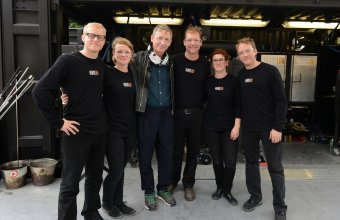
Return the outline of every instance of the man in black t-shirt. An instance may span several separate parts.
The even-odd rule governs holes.
[[[253,210],[262,203],[261,183],[258,160],[259,156],[259,142],[262,142],[268,165],[268,170],[271,178],[273,189],[273,204],[275,212],[275,220],[286,220],[286,215],[287,207],[285,203],[285,186],[284,169],[282,163],[282,131],[285,122],[287,109],[287,101],[283,86],[281,75],[276,67],[256,60],[257,51],[254,40],[249,38],[243,38],[238,41],[236,48],[239,59],[246,66],[239,73],[239,79],[241,92],[242,108],[242,125],[243,143],[245,152],[246,166],[246,183],[248,191],[251,195],[249,200],[244,203],[243,210],[248,212]]]
[[[60,56],[50,69],[46,72],[37,84],[32,92],[33,98],[42,113],[52,128],[58,129],[64,133],[61,148],[62,153],[61,158],[63,167],[60,187],[58,207],[58,220],[64,220],[77,219],[77,195],[79,192],[79,183],[83,168],[85,167],[85,199],[82,214],[85,220],[103,220],[98,211],[101,206],[99,192],[101,186],[106,140],[106,117],[102,99],[105,63],[97,57],[105,42],[106,30],[101,23],[89,23],[84,28],[82,36],[82,40],[84,43],[84,49],[78,52],[67,54]],[[63,119],[60,119],[59,113],[55,106],[55,99],[61,86],[70,98],[68,105],[64,107]]]
[[[197,158],[200,148],[201,126],[203,110],[202,109],[205,101],[204,84],[207,77],[210,71],[210,64],[205,58],[199,55],[199,51],[202,44],[202,33],[200,27],[189,26],[185,32],[185,34],[183,42],[186,49],[184,53],[177,54],[173,57],[174,63],[175,95],[175,138],[174,161],[174,171],[172,184],[169,189],[173,192],[181,178],[181,173],[184,148],[186,147],[187,150],[185,159],[186,163],[184,168],[182,181],[184,189],[184,197],[187,201],[191,201],[195,199],[195,194],[193,188],[195,181],[195,175],[197,164]]]

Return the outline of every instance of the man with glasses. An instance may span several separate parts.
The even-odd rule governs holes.
[[[173,65],[167,51],[172,41],[172,31],[168,25],[157,25],[153,30],[151,37],[152,48],[149,50],[138,52],[135,57],[133,65],[137,72],[136,77],[136,106],[138,126],[138,143],[139,163],[141,178],[141,187],[145,195],[145,207],[149,210],[156,210],[157,206],[156,197],[164,202],[167,206],[172,206],[176,205],[176,201],[168,190],[168,187],[171,182],[173,163],[173,109],[174,105],[173,82]],[[151,166],[154,150],[156,150],[156,154],[158,165],[158,174],[157,195],[155,192],[155,187],[153,171]]]
[[[81,213],[85,220],[103,220],[98,211],[101,206],[99,192],[101,186],[106,140],[106,118],[102,98],[104,74],[105,63],[97,57],[105,42],[106,29],[99,23],[89,23],[83,28],[82,40],[84,43],[84,47],[81,51],[63,55],[59,57],[53,65],[43,76],[34,88],[32,95],[39,109],[52,127],[63,132],[63,136],[61,148],[62,166],[63,166],[59,196],[58,211],[58,220],[66,220],[77,219],[77,195],[79,192],[79,183],[84,166],[85,168],[85,199],[83,209]],[[64,108],[63,119],[60,119],[59,113],[55,106],[55,99],[61,86],[69,98],[68,104]]]
[[[183,43],[186,49],[184,53],[177,54],[173,57],[174,61],[175,96],[175,138],[174,161],[174,170],[172,182],[169,190],[173,192],[181,178],[184,148],[186,147],[185,168],[184,166],[182,182],[184,189],[184,197],[187,201],[191,201],[195,199],[195,193],[193,188],[195,181],[195,175],[197,164],[197,158],[200,150],[201,130],[203,111],[203,105],[205,101],[204,85],[210,71],[210,64],[205,58],[199,55],[199,51],[202,45],[202,32],[199,26],[189,26],[185,32]]]
[[[239,58],[245,67],[239,73],[239,79],[241,91],[242,109],[242,132],[246,163],[246,183],[248,191],[251,195],[249,199],[243,204],[243,210],[248,212],[252,211],[258,206],[262,204],[261,182],[258,162],[259,156],[259,142],[262,142],[268,165],[268,170],[271,178],[273,189],[273,203],[275,214],[275,220],[286,220],[286,215],[287,207],[285,203],[285,186],[284,169],[282,163],[282,131],[286,119],[287,105],[287,101],[282,82],[282,78],[277,68],[271,65],[256,60],[257,50],[254,40],[250,38],[243,38],[237,41],[236,49]]]

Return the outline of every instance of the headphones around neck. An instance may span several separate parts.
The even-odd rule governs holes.
[[[152,62],[157,65],[167,65],[169,60],[169,57],[167,53],[166,54],[165,58],[162,60],[156,53],[152,51],[149,55],[149,57],[151,61]]]

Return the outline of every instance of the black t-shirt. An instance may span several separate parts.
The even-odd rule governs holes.
[[[206,130],[217,131],[225,131],[229,132],[234,126],[235,122],[235,118],[241,118],[240,96],[239,91],[239,85],[238,80],[235,76],[228,74],[224,78],[218,79],[212,75],[207,79],[205,88],[208,102],[207,103],[204,121],[204,126]]]
[[[74,53],[66,54],[59,57],[50,69],[43,76],[33,90],[32,94],[35,101],[44,116],[52,127],[59,129],[63,126],[63,122],[58,111],[55,107],[55,99],[60,93],[59,88],[63,86],[65,93],[69,96],[69,101],[65,108],[63,113],[65,119],[80,122],[79,128],[80,132],[91,133],[99,133],[107,130],[105,112],[102,97],[103,89],[104,73],[105,63],[100,59],[91,59],[78,52]]]
[[[242,127],[249,130],[259,130],[270,131],[272,128],[278,131],[282,131],[286,119],[287,105],[287,101],[283,86],[282,78],[277,68],[267,63],[260,63],[258,66],[252,69],[242,69],[239,73],[239,79],[241,92],[242,108],[243,109],[242,116]]]
[[[124,134],[129,133],[135,130],[136,124],[135,107],[135,100],[136,90],[134,80],[131,71],[124,73],[113,67],[107,67],[107,71],[105,72],[104,91],[104,102],[107,112],[107,116],[111,129],[118,133]]]
[[[193,61],[185,58],[184,52],[173,56],[174,63],[175,103],[176,108],[183,108],[202,107],[205,102],[205,98],[204,85],[206,79],[210,72],[210,65],[208,61],[204,57],[200,56],[197,60]]]

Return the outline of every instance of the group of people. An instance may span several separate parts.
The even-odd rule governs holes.
[[[157,198],[169,206],[177,205],[173,193],[181,179],[186,201],[195,200],[194,184],[202,127],[206,133],[207,143],[211,150],[217,189],[212,194],[212,199],[216,200],[224,196],[231,205],[236,206],[238,202],[231,192],[236,166],[238,149],[237,140],[242,129],[246,163],[246,183],[250,198],[243,204],[243,210],[252,211],[262,203],[261,185],[258,161],[259,155],[259,142],[262,141],[273,186],[273,203],[276,219],[286,219],[285,188],[281,140],[287,105],[281,77],[277,69],[270,65],[256,60],[257,51],[254,40],[250,38],[241,38],[236,45],[237,56],[244,65],[237,78],[226,71],[231,58],[224,49],[215,49],[210,56],[210,62],[199,54],[203,39],[201,29],[196,26],[189,26],[185,31],[183,43],[185,47],[185,52],[171,56],[167,52],[172,42],[172,29],[166,25],[157,25],[153,30],[150,49],[134,53],[133,45],[128,39],[120,37],[115,38],[112,43],[112,55],[113,67],[106,66],[98,56],[106,41],[106,29],[99,23],[89,23],[84,27],[82,37],[84,48],[80,51],[60,56],[50,69],[45,73],[35,87],[32,93],[34,101],[51,126],[64,132],[61,146],[63,167],[58,204],[58,219],[76,219],[77,213],[76,197],[79,192],[79,183],[82,171],[85,166],[85,199],[82,214],[85,219],[103,219],[97,210],[101,207],[111,216],[117,218],[127,215],[135,215],[137,211],[123,203],[124,169],[134,146],[138,144],[138,155],[141,180],[141,187],[144,192],[145,206],[148,210],[157,210]],[[62,87],[64,107],[62,120],[55,106],[55,98]],[[156,187],[151,163],[155,150],[158,167],[158,180]],[[102,182],[104,156],[106,156],[109,168],[108,174]],[[102,203],[98,193],[103,182]],[[182,173],[183,154],[185,157],[185,166]]]

